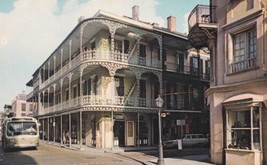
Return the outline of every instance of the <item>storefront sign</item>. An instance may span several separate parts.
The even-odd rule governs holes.
[[[124,116],[121,114],[114,114],[114,117],[112,117],[116,120],[124,120]]]
[[[176,126],[185,125],[185,120],[177,120],[176,124],[178,125]]]

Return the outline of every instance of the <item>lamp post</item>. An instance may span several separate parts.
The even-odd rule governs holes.
[[[158,165],[164,165],[163,152],[162,140],[161,135],[161,112],[162,106],[164,101],[163,100],[160,96],[159,94],[157,99],[155,99],[156,106],[159,108],[158,113],[158,119],[159,135],[159,152]]]

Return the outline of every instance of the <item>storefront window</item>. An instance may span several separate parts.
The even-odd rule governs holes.
[[[260,119],[261,119],[260,115],[260,111],[258,107],[257,108],[253,107],[253,108],[245,110],[228,110],[227,113],[227,122],[228,126],[227,133],[227,148],[235,149],[256,150],[261,150],[260,135]]]

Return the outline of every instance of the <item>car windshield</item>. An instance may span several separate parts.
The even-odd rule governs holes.
[[[37,135],[37,126],[35,122],[11,122],[7,124],[7,136],[26,135]]]

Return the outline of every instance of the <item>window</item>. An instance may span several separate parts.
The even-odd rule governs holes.
[[[227,124],[228,122],[227,129],[227,148],[234,149],[256,150],[261,150],[261,146],[260,137],[261,131],[260,124],[261,116],[260,109],[257,107],[253,107],[249,110],[228,110],[227,113]]]
[[[140,57],[146,57],[146,45],[142,44],[140,44]]]
[[[129,46],[130,44],[128,40],[124,40],[123,44],[124,42],[124,53],[128,53],[129,51]]]
[[[32,113],[33,109],[33,104],[29,104],[29,111],[31,111]]]
[[[122,77],[115,77],[116,89],[118,97],[119,96],[124,96],[124,78]]]
[[[256,29],[254,28],[252,29],[247,31],[233,36],[233,55],[232,64],[230,64],[230,71],[232,72],[236,72],[246,70],[252,68],[254,68],[256,65],[256,45],[257,47],[256,40]]]
[[[69,99],[69,89],[66,89],[65,92],[65,101],[68,101]]]
[[[73,93],[73,98],[76,98],[77,96],[77,86],[75,86],[77,85],[73,86],[73,92],[72,95]]]
[[[114,50],[120,52],[122,52],[122,41],[120,40],[114,40]]]
[[[193,101],[196,102],[197,102],[199,97],[198,93],[198,89],[197,88],[193,88]]]
[[[208,76],[210,73],[210,60],[206,60],[205,63],[205,72]]]
[[[26,105],[27,104],[23,103],[21,105],[21,111],[26,111]]]
[[[198,57],[191,57],[190,60],[190,66],[191,74],[196,75],[198,75]]]
[[[146,81],[144,80],[140,80],[140,98],[146,98]]]
[[[91,93],[91,79],[86,79],[88,80],[84,80],[83,89],[83,95],[90,95]]]
[[[177,62],[178,68],[177,68],[179,72],[182,72],[183,74],[184,70],[184,53],[179,53],[177,58]]]

